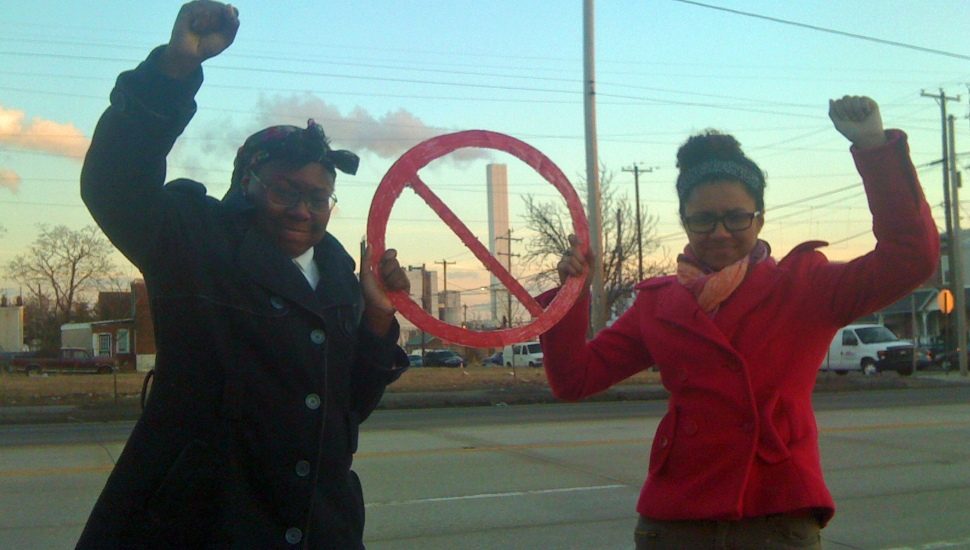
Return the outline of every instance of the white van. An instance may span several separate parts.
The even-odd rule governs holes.
[[[887,327],[877,324],[855,324],[844,327],[837,332],[831,344],[827,355],[820,367],[821,370],[833,371],[841,375],[845,374],[851,371],[860,371],[868,375],[877,373],[876,363],[879,358],[879,352],[891,346],[906,345],[913,345],[910,341],[900,339]]]
[[[540,343],[537,341],[514,344],[505,347],[503,351],[503,360],[506,367],[519,367],[523,366],[536,367],[542,367],[543,355]]]

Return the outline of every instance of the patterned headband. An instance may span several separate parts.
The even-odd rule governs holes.
[[[679,196],[684,197],[697,185],[703,182],[718,178],[718,177],[738,180],[757,195],[764,189],[765,185],[763,176],[759,171],[735,161],[727,160],[708,160],[697,165],[680,174],[677,180],[676,187]]]
[[[289,125],[272,126],[250,136],[238,150],[234,164],[234,169],[231,182],[233,187],[237,186],[246,173],[257,170],[261,165],[271,160],[285,160],[306,163],[316,162],[324,166],[332,175],[336,176],[336,170],[352,175],[356,174],[359,164],[359,156],[349,151],[331,149],[323,128],[310,118],[305,129]]]

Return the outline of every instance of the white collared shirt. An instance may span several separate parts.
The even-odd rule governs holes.
[[[314,252],[314,248],[312,247],[301,255],[291,259],[300,270],[312,288],[315,290],[320,278],[319,268],[313,260]]]

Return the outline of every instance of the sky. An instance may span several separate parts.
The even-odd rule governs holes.
[[[779,258],[801,241],[820,239],[832,243],[824,251],[832,260],[848,260],[872,249],[871,218],[845,139],[833,129],[827,115],[828,100],[847,94],[869,95],[879,102],[885,125],[907,131],[913,158],[939,226],[944,225],[941,138],[940,106],[928,93],[961,98],[946,105],[956,120],[956,151],[969,152],[970,37],[964,26],[969,6],[964,0],[738,1],[611,0],[594,5],[597,150],[600,162],[613,173],[612,188],[633,198],[633,164],[644,169],[638,184],[646,214],[656,216],[661,258],[675,256],[687,242],[677,218],[675,153],[688,136],[710,127],[732,133],[767,174],[765,227],[762,234]],[[426,138],[479,128],[511,135],[544,153],[576,186],[586,175],[583,88],[583,4],[579,1],[496,0],[476,3],[425,0],[353,2],[239,0],[241,26],[234,44],[222,55],[206,62],[198,112],[169,157],[168,178],[189,177],[202,182],[218,198],[227,190],[234,152],[248,134],[271,124],[302,124],[311,117],[324,125],[335,147],[355,150],[363,159],[358,175],[337,177],[339,204],[328,229],[353,253],[364,232],[375,189],[397,157]],[[36,239],[39,223],[79,228],[93,223],[77,194],[81,161],[117,73],[134,67],[152,48],[166,42],[180,2],[112,0],[62,2],[0,3],[0,227],[0,268]],[[521,220],[523,195],[561,202],[556,189],[518,159],[490,149],[464,149],[433,162],[419,175],[486,243],[485,163],[508,163],[512,225],[516,237],[530,238]],[[421,201],[406,190],[392,211],[386,238],[406,266],[448,261],[448,285],[474,304],[488,278],[480,263]],[[515,265],[512,274],[525,278],[534,267]],[[119,256],[117,262],[132,278],[138,273]],[[0,277],[0,289],[15,289],[15,283]]]

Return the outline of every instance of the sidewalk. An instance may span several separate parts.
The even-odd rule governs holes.
[[[429,392],[387,392],[379,405],[379,409],[415,409],[420,408],[515,405],[558,402],[547,389],[524,386],[520,388],[506,388]],[[0,425],[20,424],[134,421],[141,411],[138,398],[126,398],[116,403],[108,402],[77,406],[26,406],[0,407]],[[889,372],[867,377],[855,374],[840,376],[829,373],[820,373],[816,385],[815,392],[869,391],[881,390],[936,388],[957,384],[970,384],[970,377],[963,377],[958,373],[925,372],[905,377]],[[658,400],[667,398],[667,391],[659,385],[646,384],[642,385],[618,385],[588,399],[594,401]]]

